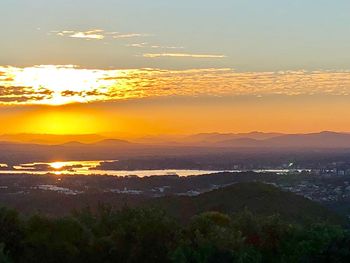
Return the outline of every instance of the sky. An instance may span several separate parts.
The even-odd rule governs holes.
[[[109,0],[35,0],[2,0],[0,4],[0,22],[2,26],[0,46],[0,121],[7,124],[0,126],[0,133],[31,133],[78,134],[82,133],[137,134],[141,136],[151,134],[186,134],[202,132],[246,132],[250,131],[311,132],[325,130],[350,131],[350,120],[346,117],[350,110],[349,100],[350,88],[350,2],[343,0],[332,1],[320,0],[220,0],[216,1],[182,0],[175,1],[161,0],[131,0],[127,1]]]

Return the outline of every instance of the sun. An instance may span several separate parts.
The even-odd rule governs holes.
[[[51,168],[58,170],[58,169],[62,169],[66,164],[63,162],[53,162],[49,164]]]
[[[30,133],[53,134],[89,134],[102,133],[106,131],[110,122],[110,120],[96,110],[84,109],[85,110],[77,109],[73,106],[50,107],[42,107],[25,115],[25,119],[21,119],[21,128],[20,132]],[[117,126],[119,122],[115,122],[113,126]]]

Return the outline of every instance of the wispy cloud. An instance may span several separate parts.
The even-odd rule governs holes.
[[[128,47],[142,48],[144,48],[148,47],[148,43],[147,42],[144,42],[140,43],[135,43],[125,45]]]
[[[104,29],[90,29],[92,30],[83,31],[69,30],[53,31],[49,32],[61,37],[90,40],[101,40],[126,39],[124,40],[130,39],[146,37],[150,37],[154,35],[150,34],[142,33],[122,33],[113,31],[113,32],[102,30]],[[142,56],[151,58],[162,57],[182,57],[205,58],[222,58],[226,56],[220,55],[210,55],[192,54],[180,53],[182,54],[174,53],[147,53]],[[139,42],[137,43],[126,44],[125,46],[135,48],[155,49],[164,50],[169,49],[167,50],[185,49],[181,46],[169,45],[153,44],[146,42]]]
[[[148,34],[136,33],[129,33],[109,32],[102,29],[91,29],[93,30],[81,31],[69,30],[55,31],[51,31],[51,33],[53,33],[58,36],[63,37],[76,38],[90,40],[102,40],[107,38],[114,39],[132,38],[149,36]]]
[[[105,37],[102,30],[91,30],[93,31],[81,32],[75,32],[70,35],[69,36],[69,37],[74,38],[79,38],[92,39],[96,39],[101,40],[105,38]]]
[[[17,104],[24,103],[30,101],[34,102],[37,101],[41,101],[46,99],[50,99],[53,92],[50,90],[43,88],[38,89],[40,90],[34,90],[30,87],[13,86],[7,87],[9,86],[0,86],[0,103],[5,104],[9,103],[12,104]]]
[[[243,95],[252,96],[261,96],[278,94],[291,96],[298,95],[314,95],[318,94],[337,95],[350,95],[350,71],[302,71],[256,72],[237,72],[231,69],[203,69],[181,70],[142,69],[116,70],[81,69],[73,66],[40,66],[24,68],[10,67],[0,67],[0,104],[62,104],[67,103],[117,100],[135,98],[178,96],[224,96],[228,95],[237,96]]]
[[[147,53],[143,54],[143,57],[150,58],[171,57],[176,58],[226,58],[226,56],[224,55],[203,54],[198,54],[180,53]]]
[[[146,42],[141,42],[143,43],[137,43],[127,44],[126,46],[130,47],[141,48],[158,49],[184,49],[184,47],[180,46],[170,46],[160,45],[150,44]]]
[[[117,34],[113,35],[113,37],[114,39],[127,38],[144,37],[151,36],[148,34],[132,33],[128,33],[130,34]]]
[[[184,47],[180,46],[168,46],[154,45],[149,46],[152,48],[167,49],[184,49]]]
[[[62,31],[51,31],[51,33],[55,33],[57,36],[74,38],[89,39],[101,40],[105,38],[104,30],[98,29],[93,29],[95,30],[83,31],[64,30]]]

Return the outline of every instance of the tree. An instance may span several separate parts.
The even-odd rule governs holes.
[[[16,211],[2,207],[0,210],[0,242],[2,245],[2,251],[3,255],[8,255],[14,258],[18,258],[22,251],[22,247],[21,242],[24,235],[23,231],[23,227],[18,214]]]

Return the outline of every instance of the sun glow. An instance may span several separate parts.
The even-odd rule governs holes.
[[[104,89],[103,86],[108,84],[107,81],[103,81],[104,77],[104,72],[100,70],[78,70],[74,65],[62,66],[56,66],[51,65],[47,66],[42,66],[26,68],[13,72],[13,86],[19,86],[30,87],[37,93],[47,95],[47,97],[40,100],[40,104],[60,105],[75,102],[88,102],[84,93],[98,90],[102,93]]]
[[[61,169],[67,164],[64,162],[54,162],[49,164],[51,168],[55,169],[59,170],[57,169]]]
[[[323,94],[336,95],[350,95],[350,71],[303,71],[253,72],[237,72],[228,68],[217,69],[213,68],[205,69],[172,70],[154,69],[128,69],[124,70],[112,69],[105,70],[101,69],[82,69],[72,65],[61,66],[57,65],[46,65],[22,68],[12,67],[0,67],[0,104],[12,105],[27,104],[60,105],[64,104],[119,100],[177,96],[188,96],[192,97],[205,96],[249,96],[286,95],[290,96]]]
[[[91,69],[81,69],[77,66],[71,65],[41,65],[30,67],[21,68],[13,67],[0,67],[0,104],[33,104],[56,105],[61,105],[73,103],[84,103],[96,101],[103,101],[123,99],[138,97],[144,97],[143,92],[138,89],[148,85],[149,81],[145,83],[139,78],[139,75],[148,76],[148,70],[113,70]]]
[[[21,119],[21,128],[20,132],[35,133],[39,133],[37,132],[48,134],[84,134],[99,133],[105,131],[106,127],[106,119],[102,116],[98,114],[94,114],[89,111],[81,111],[69,109],[62,109],[62,107],[57,108],[47,108],[46,107],[44,111],[43,108],[39,108],[38,111],[34,111],[27,115],[26,115],[25,119]]]

